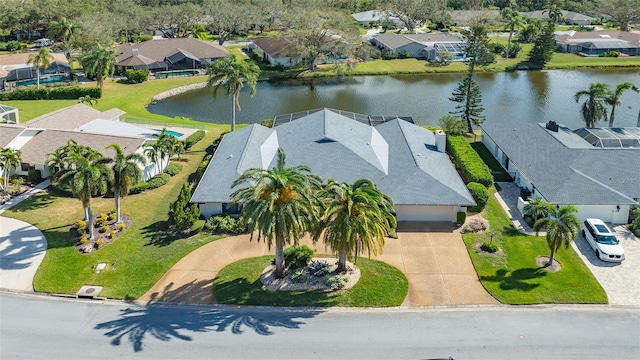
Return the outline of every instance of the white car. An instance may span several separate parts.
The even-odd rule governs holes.
[[[623,249],[615,235],[603,221],[599,219],[586,219],[582,233],[583,236],[594,250],[596,255],[600,260],[612,262],[622,262],[625,257],[624,249]]]

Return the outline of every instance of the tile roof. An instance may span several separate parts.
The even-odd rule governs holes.
[[[72,130],[80,127],[98,118],[111,120],[125,113],[121,109],[111,109],[105,112],[102,112],[82,103],[80,103],[41,116],[22,124],[27,127],[47,129]]]
[[[6,77],[13,68],[14,66],[25,67],[32,67],[27,65],[29,56],[35,53],[31,52],[26,52],[24,53],[8,54],[4,55],[0,55],[0,78]],[[51,53],[53,59],[50,63],[58,62],[68,66],[68,62],[64,54],[60,53]]]
[[[545,128],[544,124],[526,123],[485,123],[481,125],[484,135],[492,139],[511,161],[545,199],[554,204],[594,205],[605,204],[635,204],[634,198],[640,198],[640,148],[621,148],[615,149],[607,148],[585,147],[582,139],[564,126],[558,130],[565,133],[559,136]],[[566,145],[563,137],[577,137]]]
[[[261,38],[253,40],[253,43],[265,52],[270,56],[274,58],[296,56],[293,52],[295,51],[294,46],[290,40],[284,36],[282,37],[275,37]]]
[[[196,189],[191,201],[196,203],[217,202],[230,202],[231,184],[248,168],[270,168],[275,166],[277,147],[283,148],[287,154],[287,166],[306,165],[325,180],[331,177],[339,181],[352,182],[360,178],[369,178],[383,191],[391,195],[396,204],[413,205],[454,205],[469,206],[475,203],[446,155],[435,150],[435,136],[432,132],[403,120],[395,119],[373,127],[341,115],[329,109],[325,109],[274,128],[268,128],[255,124],[226,135],[221,143]]]

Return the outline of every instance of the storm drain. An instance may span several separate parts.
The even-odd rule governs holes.
[[[98,286],[88,286],[86,285],[81,287],[81,289],[77,292],[76,296],[79,298],[93,298],[97,296],[103,288],[104,287]]]

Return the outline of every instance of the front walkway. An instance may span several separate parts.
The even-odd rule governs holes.
[[[529,235],[536,235],[535,231],[527,224],[517,207],[518,199],[520,195],[520,188],[513,182],[498,182],[497,184],[501,190],[495,193],[496,198],[509,217],[515,228],[521,233]],[[539,236],[545,236],[546,232],[539,232]]]

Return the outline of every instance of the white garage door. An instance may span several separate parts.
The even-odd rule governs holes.
[[[449,221],[454,222],[456,213],[455,208],[451,206],[431,206],[409,205],[396,205],[395,207],[398,221]]]

